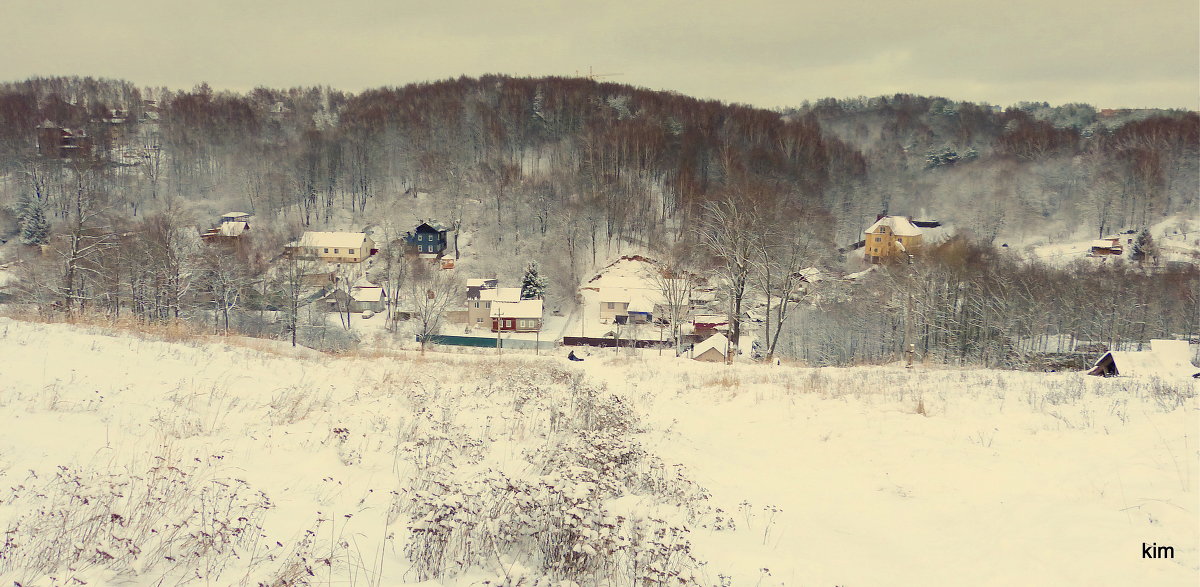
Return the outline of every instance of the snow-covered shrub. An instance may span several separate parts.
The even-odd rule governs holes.
[[[135,474],[59,466],[52,474],[32,475],[23,483],[9,489],[0,503],[20,513],[12,517],[4,529],[4,542],[0,549],[0,574],[30,585],[49,575],[65,585],[73,578],[150,576],[171,577],[201,576],[216,581],[229,563],[253,554],[253,545],[262,535],[262,516],[273,505],[266,495],[238,479],[212,477],[208,463],[198,458],[190,464],[159,456],[154,464]]]

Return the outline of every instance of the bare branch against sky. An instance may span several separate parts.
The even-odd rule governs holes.
[[[810,0],[653,0],[600,2],[345,0],[210,0],[202,2],[111,0],[3,0],[0,30],[0,80],[18,80],[33,76],[76,75],[127,79],[139,85],[187,89],[204,80],[217,89],[327,85],[347,91],[493,72],[518,76],[571,75],[588,70],[622,73],[611,81],[766,107],[789,106],[820,98],[905,92],[1006,105],[1020,101],[1085,102],[1104,107],[1162,107],[1197,109],[1200,93],[1200,11],[1197,0],[1166,0],[1142,3],[1125,0],[946,0],[814,2]]]

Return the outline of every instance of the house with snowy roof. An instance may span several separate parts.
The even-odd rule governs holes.
[[[693,347],[692,354],[693,360],[708,362],[726,362],[729,355],[730,342],[724,335],[717,333],[698,343]]]
[[[493,332],[535,332],[541,330],[543,314],[543,301],[539,299],[492,303],[490,316]]]
[[[1191,353],[1188,341],[1180,340],[1151,340],[1149,350],[1137,351],[1111,351],[1104,354],[1087,373],[1091,375],[1108,377],[1117,376],[1174,378],[1200,377],[1200,369],[1191,363]]]
[[[864,257],[867,262],[874,263],[883,263],[904,258],[907,255],[917,254],[922,243],[923,229],[914,224],[910,218],[902,216],[881,216],[869,228],[864,231]]]
[[[285,245],[285,254],[291,258],[319,260],[331,263],[349,262],[358,263],[378,252],[372,239],[363,232],[305,232],[299,239]]]
[[[493,305],[499,303],[514,303],[520,301],[520,288],[510,287],[492,287],[479,290],[473,299],[468,286],[468,297],[466,305],[467,315],[467,323],[473,327],[482,327],[491,323],[489,319],[492,314]]]
[[[201,233],[201,239],[207,242],[221,242],[228,243],[235,242],[250,229],[251,214],[243,212],[230,212],[221,216],[217,225],[213,228]]]

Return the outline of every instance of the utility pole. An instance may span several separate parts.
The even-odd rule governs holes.
[[[498,355],[501,354],[501,335],[503,322],[501,317],[502,315],[502,307],[497,301],[493,301],[495,313],[496,315],[494,325],[496,332],[496,350]]]
[[[905,342],[904,344],[906,359],[905,369],[912,369],[915,351],[915,345],[912,341],[913,290],[915,279],[915,273],[912,268],[914,256],[908,253],[907,258],[909,269],[910,282],[908,288],[908,295],[906,307],[905,328]]]

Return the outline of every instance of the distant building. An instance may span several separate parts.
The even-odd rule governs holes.
[[[1191,354],[1188,341],[1179,340],[1151,340],[1151,349],[1139,352],[1129,351],[1112,351],[1105,353],[1087,374],[1107,377],[1116,376],[1151,377],[1168,378],[1200,377],[1200,370],[1191,363]]]
[[[543,300],[522,300],[515,302],[499,302],[493,303],[491,313],[492,331],[517,332],[531,332],[540,331],[542,325],[543,311]]]
[[[1108,238],[1098,239],[1092,242],[1090,248],[1090,255],[1095,256],[1122,255],[1124,251],[1120,237],[1110,237]]]
[[[708,362],[726,362],[728,356],[730,344],[728,339],[723,335],[718,333],[695,345],[692,352],[692,356],[693,360]]]
[[[628,289],[620,288],[601,288],[599,291],[599,300],[600,304],[599,315],[601,323],[616,322],[618,318],[625,319],[628,315],[628,309],[631,302],[631,296]]]
[[[423,222],[412,231],[405,235],[407,244],[415,248],[416,254],[436,257],[441,256],[447,247],[447,235],[449,228],[439,223],[432,222]]]
[[[906,255],[917,254],[922,242],[923,230],[912,222],[909,218],[901,216],[882,216],[864,232],[864,257],[867,262],[874,263],[883,263],[904,258]]]
[[[44,157],[56,159],[81,158],[90,157],[92,150],[92,141],[85,131],[79,130],[74,131],[57,125],[47,120],[39,125],[37,134],[39,154]]]
[[[285,254],[293,258],[319,260],[332,263],[343,262],[358,263],[378,252],[372,239],[364,233],[338,232],[305,232],[299,239],[285,245]]]
[[[494,278],[472,278],[466,280],[467,293],[466,296],[468,301],[479,299],[480,293],[484,290],[495,289],[498,285],[498,280]]]
[[[514,303],[520,301],[520,288],[509,287],[501,288],[494,287],[480,290],[477,296],[473,298],[470,297],[470,291],[468,287],[468,298],[466,306],[467,312],[467,323],[473,327],[482,327],[489,323],[489,319],[492,313],[493,303]]]
[[[231,212],[221,216],[218,224],[213,228],[200,234],[201,239],[207,242],[229,243],[238,241],[250,228],[251,214],[242,212]]]

